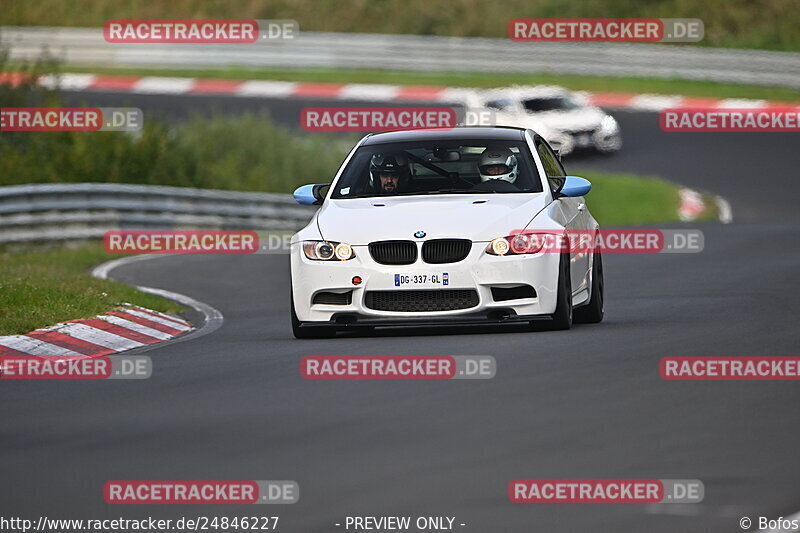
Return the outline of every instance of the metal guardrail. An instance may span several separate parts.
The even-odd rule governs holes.
[[[549,73],[601,76],[630,76],[687,79],[800,88],[800,53],[725,49],[667,45],[620,43],[524,43],[503,39],[371,34],[300,32],[297,38],[257,44],[113,44],[105,41],[99,28],[0,27],[0,40],[9,45],[11,59],[33,59],[46,47],[52,55],[70,65],[173,68],[177,67],[222,68],[233,66],[256,67],[327,68],[358,68],[430,71]]]
[[[283,231],[296,230],[307,224],[316,209],[298,205],[289,195],[281,194],[242,192],[159,186],[98,183],[42,184],[0,187],[0,244],[78,240],[100,238],[109,230],[240,229]]]

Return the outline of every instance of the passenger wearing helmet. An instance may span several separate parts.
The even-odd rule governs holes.
[[[505,147],[492,147],[490,146],[483,151],[480,158],[478,168],[481,180],[483,182],[497,179],[506,181],[513,184],[518,177],[517,159],[511,150]]]
[[[409,173],[409,166],[407,158],[401,154],[377,154],[372,157],[370,164],[371,182],[375,191],[379,194],[389,195],[390,194],[397,194],[405,188]]]

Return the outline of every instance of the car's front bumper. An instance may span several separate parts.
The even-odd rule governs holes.
[[[484,253],[487,243],[473,243],[468,257],[463,261],[447,264],[428,264],[419,259],[412,265],[391,266],[379,264],[372,259],[366,246],[354,246],[356,258],[346,261],[315,261],[307,259],[302,252],[300,244],[292,245],[291,262],[293,303],[300,323],[325,324],[336,324],[344,326],[373,326],[409,324],[428,325],[463,323],[506,323],[516,321],[527,321],[546,317],[555,312],[558,277],[559,254],[549,253],[499,257]],[[367,291],[437,291],[454,289],[474,290],[477,294],[477,304],[468,308],[439,311],[388,311],[367,307],[366,296]],[[448,285],[396,286],[395,275],[436,275],[441,279],[447,273]],[[532,286],[536,294],[531,297],[498,301],[493,295],[492,288],[507,289],[523,285]],[[312,303],[316,294],[321,292],[344,293],[350,291],[350,304]],[[352,283],[355,276],[362,278],[359,286]]]
[[[594,131],[566,131],[553,134],[548,140],[553,148],[557,150],[563,155],[569,154],[577,150],[595,149],[601,152],[611,152],[621,149],[622,145],[622,139],[619,130],[611,131],[604,131],[600,129]]]

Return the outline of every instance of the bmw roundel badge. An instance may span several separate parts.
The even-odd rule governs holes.
[[[414,237],[417,238],[424,238],[426,235],[427,234],[423,231],[418,231],[414,233]]]

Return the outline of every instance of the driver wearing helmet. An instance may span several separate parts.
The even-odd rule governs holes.
[[[504,180],[513,184],[518,177],[517,159],[511,150],[505,147],[492,147],[490,146],[483,151],[480,158],[478,168],[481,180],[483,182],[496,179]]]
[[[409,166],[407,158],[401,154],[377,154],[372,157],[370,164],[371,182],[375,191],[379,194],[386,195],[398,194],[404,189],[409,175]]]

